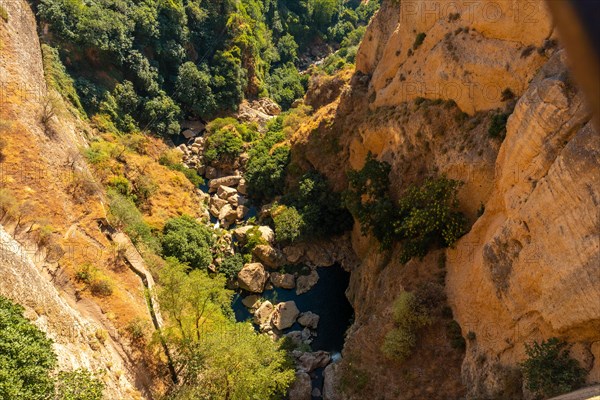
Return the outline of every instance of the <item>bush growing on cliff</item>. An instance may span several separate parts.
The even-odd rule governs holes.
[[[406,262],[413,257],[423,257],[432,245],[438,244],[444,247],[452,246],[461,235],[465,233],[465,218],[458,210],[458,202],[457,195],[460,182],[443,177],[429,178],[421,186],[410,186],[400,199],[398,203],[397,219],[394,223],[394,232],[402,242],[403,249],[400,262]]]
[[[181,262],[185,263],[193,268],[204,269],[208,267],[212,261],[212,256],[211,249],[214,243],[212,233],[209,228],[199,223],[190,216],[184,215],[184,216],[173,218],[167,221],[163,229],[162,246],[164,255],[168,257],[174,257]]]
[[[275,196],[283,194],[285,183],[286,169],[289,163],[290,155],[290,150],[289,146],[282,145],[274,146],[285,140],[283,121],[283,117],[279,116],[268,123],[267,127],[267,131],[262,139],[256,143],[249,151],[249,159],[246,166],[245,178],[248,184],[249,196],[259,201],[267,201],[273,199]]]
[[[101,400],[103,397],[104,383],[87,370],[81,369],[67,372],[62,371],[58,374],[56,390],[57,398],[63,400]]]
[[[216,162],[227,163],[231,163],[235,158],[239,156],[243,149],[244,142],[242,136],[245,131],[244,126],[231,118],[213,120],[207,127],[208,135],[206,140],[204,152],[204,160],[208,163]]]
[[[350,187],[344,196],[346,205],[360,223],[363,234],[370,232],[379,240],[383,248],[389,248],[393,242],[398,241],[402,244],[401,262],[406,262],[415,256],[423,257],[433,245],[452,246],[459,237],[465,233],[465,218],[458,210],[458,189],[460,182],[443,177],[428,178],[420,185],[413,185],[408,188],[396,204],[390,199],[389,188],[390,182],[388,176],[391,168],[389,164],[375,160],[369,152],[364,167],[359,171],[348,172]]]
[[[394,239],[394,222],[396,218],[394,205],[389,196],[389,174],[391,167],[388,163],[377,161],[370,152],[362,169],[358,171],[352,170],[348,172],[349,188],[344,197],[346,206],[357,219],[361,225],[361,233],[366,234],[371,232],[380,242],[384,248],[390,247]]]
[[[568,344],[554,337],[539,343],[535,341],[531,344],[525,344],[526,353],[528,357],[521,365],[526,387],[540,398],[545,398],[552,397],[575,390],[583,385],[585,381],[586,371],[579,365],[578,361],[570,357]]]
[[[53,392],[53,380],[49,375],[52,369],[56,366],[57,360],[52,348],[52,341],[46,338],[45,334],[23,316],[24,309],[20,306],[14,304],[0,295],[0,398],[5,399],[31,400],[46,399],[48,395]]]
[[[429,317],[427,308],[421,304],[411,292],[402,292],[393,305],[393,319],[396,327],[387,333],[384,339],[381,350],[386,357],[402,362],[408,358],[412,352],[416,344],[418,330],[430,324],[433,320]]]

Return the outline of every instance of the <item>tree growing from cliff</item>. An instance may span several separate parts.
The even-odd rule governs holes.
[[[576,389],[584,385],[586,372],[579,364],[576,360],[570,357],[568,344],[554,337],[539,343],[535,341],[524,346],[528,357],[521,365],[526,387],[540,398],[544,398],[553,397]]]

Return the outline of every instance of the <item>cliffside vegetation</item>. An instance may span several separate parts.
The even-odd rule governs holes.
[[[0,296],[0,397],[5,399],[30,400],[53,398],[71,400],[98,400],[102,399],[103,383],[86,370],[66,371],[56,372],[57,358],[52,347],[52,341],[46,337],[44,333],[23,316],[23,308]]]
[[[459,212],[457,195],[460,182],[442,176],[425,179],[422,184],[409,186],[395,203],[391,198],[389,192],[389,180],[390,164],[375,160],[369,152],[363,169],[356,171],[349,171],[348,175],[350,187],[345,196],[347,206],[360,222],[363,233],[371,232],[380,242],[383,248],[388,248],[395,242],[401,242],[402,246],[401,262],[405,263],[413,257],[422,257],[435,245],[446,247],[453,245],[456,240],[466,232],[466,218]]]

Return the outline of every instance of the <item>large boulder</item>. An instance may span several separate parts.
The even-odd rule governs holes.
[[[313,269],[309,275],[302,275],[297,278],[296,285],[296,294],[299,295],[307,292],[318,282],[319,278],[317,271]]]
[[[243,220],[249,211],[249,208],[243,205],[239,205],[236,210],[237,212],[237,216],[239,220]]]
[[[211,166],[207,166],[205,172],[205,177],[208,179],[215,180],[214,177],[215,179],[218,175],[218,173],[217,169]]]
[[[221,210],[227,203],[228,205],[227,201],[220,198],[215,195],[214,195],[210,197],[209,204],[209,210],[210,214],[217,218],[219,218]]]
[[[288,393],[289,400],[312,400],[312,384],[310,376],[304,372],[297,372],[295,381],[290,387]]]
[[[320,319],[320,316],[310,311],[300,314],[300,315],[299,319],[298,317],[298,322],[303,326],[307,327],[311,329],[317,329],[318,324]],[[273,280],[273,277],[271,277],[271,280]]]
[[[303,251],[300,247],[296,246],[288,246],[283,249],[283,252],[285,256],[288,263],[295,264],[299,262],[302,257],[304,252]]]
[[[242,299],[242,304],[246,307],[250,309],[254,309],[258,307],[260,297],[257,295],[248,295]]]
[[[331,360],[330,353],[323,351],[318,351],[316,352],[306,352],[301,354],[298,358],[298,363],[301,369],[306,372],[309,373],[315,370],[315,369],[322,368],[328,365]]]
[[[237,211],[233,209],[233,207],[229,204],[227,204],[223,206],[223,207],[219,212],[218,218],[221,224],[224,228],[227,228],[237,220]]]
[[[270,277],[271,283],[272,281],[273,286],[285,289],[293,289],[295,286],[295,280],[294,275],[285,273],[273,272]]]
[[[226,200],[230,197],[237,194],[237,190],[234,188],[227,186],[222,185],[218,187],[217,192],[217,196],[222,199]]]
[[[236,239],[244,245],[247,241],[247,237],[248,233],[255,225],[247,225],[242,227],[236,228],[233,232]],[[261,237],[267,242],[273,242],[274,238],[274,232],[270,227],[266,226],[259,226],[258,229],[261,234]]]
[[[266,244],[261,244],[263,245],[258,245],[253,249],[252,254],[258,259],[265,265],[270,268],[275,269],[279,267],[285,263],[285,259],[281,253],[275,248],[270,245]]]
[[[283,302],[277,304],[273,313],[272,323],[274,327],[280,330],[286,329],[290,327],[295,323],[296,319],[299,314],[299,311],[294,301],[289,301]]]
[[[264,267],[261,263],[250,263],[245,265],[238,273],[238,279],[240,287],[241,288],[250,292],[257,293],[262,293],[266,282],[268,278],[268,274]]]
[[[333,363],[328,365],[325,369],[323,373],[324,381],[322,395],[324,400],[341,400],[342,398],[338,390],[339,373],[338,375],[339,364]]]
[[[247,183],[245,179],[241,179],[238,184],[237,188],[239,193],[243,195],[247,195],[248,193],[248,188]]]
[[[219,178],[213,179],[209,182],[209,189],[212,191],[216,191],[219,187],[220,186],[226,186],[230,187],[237,186],[240,181],[242,178],[242,176],[232,175],[231,176],[227,176]]]
[[[257,309],[254,314],[254,321],[261,329],[261,331],[270,324],[274,308],[273,304],[269,301],[264,301]]]

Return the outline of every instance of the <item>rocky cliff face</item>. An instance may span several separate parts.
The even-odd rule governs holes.
[[[361,168],[368,152],[391,164],[391,192],[397,197],[407,185],[433,173],[464,181],[460,194],[461,206],[473,226],[454,248],[446,251],[446,293],[454,316],[467,340],[466,354],[450,349],[443,324],[426,329],[413,356],[403,364],[386,361],[379,348],[391,324],[391,304],[400,292],[439,278],[437,267],[440,250],[402,266],[398,261],[398,249],[382,253],[377,242],[354,229],[353,246],[363,263],[353,270],[348,295],[356,310],[356,321],[348,333],[342,377],[366,382],[367,393],[346,391],[345,397],[354,399],[374,390],[383,399],[440,398],[520,398],[525,396],[517,364],[525,358],[524,343],[556,336],[575,344],[571,352],[589,372],[589,382],[600,382],[600,329],[600,215],[600,139],[590,122],[590,114],[567,69],[568,60],[553,31],[551,20],[542,1],[526,2],[512,1],[446,2],[424,1],[386,1],[371,22],[358,52],[355,75],[339,90],[340,96],[315,112],[312,123],[295,134],[294,162],[324,171],[339,191],[347,186],[345,170]],[[504,140],[488,135],[493,114],[510,114]]]
[[[118,274],[119,289],[110,298],[102,299],[81,292],[74,279],[75,271],[83,265],[98,266],[107,274],[115,249],[100,231],[96,220],[105,216],[104,199],[80,155],[80,148],[87,145],[86,137],[91,128],[51,90],[47,88],[35,17],[28,2],[20,0],[2,3],[8,14],[7,20],[0,20],[0,136],[3,142],[0,160],[0,188],[3,192],[0,238],[0,294],[25,307],[27,316],[55,342],[54,346],[61,370],[86,368],[98,375],[106,384],[105,396],[112,399],[152,398],[150,390],[152,374],[139,353],[134,350],[124,334],[125,319],[150,319],[140,279],[126,268]],[[78,197],[87,181],[86,197]],[[41,122],[47,116],[46,124]]]

